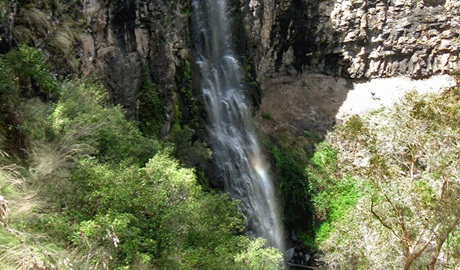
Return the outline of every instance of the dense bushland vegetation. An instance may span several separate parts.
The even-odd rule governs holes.
[[[52,75],[42,53],[35,48],[24,45],[0,57],[1,76],[0,81],[0,214],[0,264],[2,269],[262,269],[277,269],[282,261],[281,254],[275,249],[265,248],[263,240],[249,238],[243,235],[245,222],[237,207],[238,202],[232,202],[226,194],[204,191],[198,183],[193,169],[183,167],[188,156],[197,151],[207,154],[205,144],[186,149],[174,150],[174,144],[162,141],[155,136],[147,136],[139,130],[137,123],[126,120],[121,107],[111,104],[103,87],[97,83],[81,79],[59,80]],[[189,137],[186,127],[173,132],[184,141]],[[184,162],[180,163],[172,156],[177,153]]]
[[[398,105],[361,116],[353,116],[345,123],[338,126],[336,131],[328,135],[327,140],[319,145],[306,171],[309,178],[317,222],[316,243],[324,253],[329,267],[337,269],[457,269],[460,264],[460,242],[459,233],[460,207],[460,173],[459,169],[460,145],[460,93],[457,87],[440,94],[420,95],[411,91]]]
[[[111,104],[105,90],[98,82],[74,77],[72,73],[78,63],[72,55],[77,33],[89,24],[81,13],[80,1],[16,1],[15,23],[11,33],[13,49],[0,57],[0,269],[278,269],[283,258],[277,250],[264,247],[264,241],[243,236],[245,222],[234,203],[226,195],[208,190],[204,173],[194,171],[193,167],[206,168],[211,152],[202,140],[191,143],[194,132],[179,116],[199,114],[190,106],[190,62],[183,60],[182,65],[184,83],[174,96],[176,121],[165,140],[159,139],[165,119],[164,96],[162,89],[151,81],[145,69],[140,96],[139,123],[127,121],[120,106]],[[274,139],[269,146],[272,154],[273,170],[279,177],[280,191],[285,200],[285,222],[307,246],[322,250],[328,267],[335,269],[451,269],[460,267],[459,207],[460,95],[458,89],[451,89],[440,95],[419,95],[413,92],[393,108],[387,108],[362,116],[353,116],[324,139],[308,131],[299,138],[288,131],[281,134],[270,134]],[[1,17],[9,16],[7,8],[10,1],[0,1]],[[252,70],[247,67],[249,87],[257,87]],[[195,116],[189,123],[194,129],[199,123]],[[263,119],[270,120],[271,116],[264,112]]]
[[[72,74],[77,70],[79,63],[73,54],[74,47],[78,40],[78,33],[82,31],[89,25],[89,21],[82,13],[81,1],[73,0],[64,1],[56,0],[26,0],[16,1],[2,0],[0,3],[0,16],[11,23],[9,30],[5,33],[1,43],[6,42],[10,45],[18,46],[24,44],[46,50],[47,54],[47,58],[52,59],[53,63],[52,70],[55,70],[64,75]]]
[[[286,130],[273,135],[272,142],[268,144],[272,156],[273,169],[279,183],[279,191],[282,197],[285,201],[284,214],[284,218],[285,226],[292,230],[296,237],[311,247],[314,246],[314,223],[312,218],[313,212],[313,207],[311,203],[311,194],[307,175],[305,171],[305,166],[309,163],[309,159],[313,154],[315,149],[314,144],[320,142],[320,136],[311,132],[305,132],[302,136],[298,136]]]

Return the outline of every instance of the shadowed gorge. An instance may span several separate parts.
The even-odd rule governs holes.
[[[235,0],[0,0],[0,269],[30,270],[187,269],[224,270],[337,269],[458,269],[460,265],[460,149],[459,67],[460,59],[460,0]]]

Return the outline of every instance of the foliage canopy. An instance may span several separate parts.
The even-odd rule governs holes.
[[[328,137],[326,146],[320,145],[307,171],[311,180],[317,212],[322,214],[325,222],[317,237],[318,244],[325,253],[329,266],[341,269],[357,268],[361,267],[375,269],[414,268],[457,268],[460,263],[459,221],[460,217],[459,205],[460,183],[459,165],[460,147],[460,135],[458,125],[460,121],[460,93],[455,87],[440,94],[421,95],[414,91],[407,94],[403,100],[392,108],[388,108],[362,116],[353,116]],[[323,162],[331,157],[333,161]]]
[[[126,120],[121,107],[110,104],[104,88],[97,83],[80,80],[59,81],[52,76],[40,51],[34,48],[24,46],[0,59],[0,66],[5,72],[0,79],[1,93],[4,103],[0,115],[1,124],[0,149],[0,198],[2,205],[0,235],[0,264],[8,269],[162,269],[257,269],[258,265],[264,265],[264,269],[278,269],[282,261],[281,253],[273,248],[265,248],[262,239],[251,239],[243,235],[245,221],[237,209],[238,202],[232,202],[227,195],[204,191],[198,183],[193,169],[183,168],[172,155],[173,145],[145,135],[139,129],[136,123]],[[29,146],[20,150],[25,152],[24,158],[17,159],[11,148],[6,147],[19,131]],[[30,91],[46,94],[47,98],[38,97]],[[25,63],[32,64],[25,68],[21,67]],[[185,149],[179,152],[187,156]],[[7,80],[12,77],[19,80]]]

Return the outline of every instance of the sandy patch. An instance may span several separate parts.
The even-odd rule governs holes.
[[[354,83],[352,88],[348,93],[346,98],[339,109],[336,118],[339,120],[354,114],[361,114],[369,111],[378,109],[383,107],[387,107],[392,105],[402,98],[408,91],[415,90],[420,93],[440,92],[445,89],[455,85],[455,81],[451,76],[445,75],[439,75],[423,80],[415,80],[405,77],[374,79],[364,83]]]

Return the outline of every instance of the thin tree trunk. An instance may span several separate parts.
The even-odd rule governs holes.
[[[439,240],[436,245],[436,248],[431,261],[427,266],[428,270],[434,270],[436,264],[439,256],[439,254],[443,245],[451,231],[459,224],[460,218],[458,215],[447,229],[441,236]]]
[[[405,265],[403,269],[406,270],[408,270],[413,262],[417,257],[421,255],[428,246],[431,241],[436,234],[439,228],[439,224],[434,231],[430,236],[429,238],[423,246],[423,247],[418,250],[418,251],[414,253],[410,253],[410,254],[407,258]],[[415,250],[415,247],[414,248]]]

